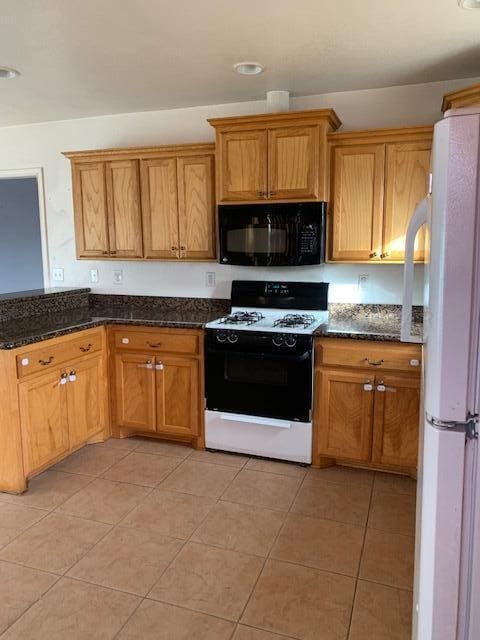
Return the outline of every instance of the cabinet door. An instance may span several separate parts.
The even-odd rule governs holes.
[[[117,353],[115,357],[115,414],[117,426],[131,427],[139,431],[156,431],[155,416],[155,371],[153,363],[154,358],[146,354]]]
[[[205,156],[183,157],[177,159],[178,195],[180,257],[188,259],[215,259],[215,208],[214,201],[214,164],[212,155]]]
[[[373,458],[374,462],[403,467],[417,468],[420,395],[420,379],[416,377],[386,375],[382,377],[378,376],[375,393]]]
[[[373,397],[373,378],[369,378],[367,373],[344,370],[326,369],[319,369],[316,374],[315,417],[315,424],[318,446],[318,453],[324,456],[359,461],[369,461],[371,457]],[[370,383],[372,390],[368,390]]]
[[[195,359],[165,356],[157,356],[156,380],[157,396],[157,430],[162,433],[187,437],[196,436],[199,432],[199,405],[200,371],[199,361]]]
[[[306,126],[304,127],[289,127],[273,129],[268,132],[268,178],[269,188],[268,195],[269,199],[310,199],[318,197],[318,180],[319,172],[318,149],[318,126]]]
[[[19,384],[19,399],[23,446],[23,455],[26,475],[47,465],[69,450],[67,399],[66,385],[60,385],[60,371],[58,370]]]
[[[141,211],[138,160],[121,160],[106,163],[106,180],[108,211],[110,255],[120,258],[126,257],[133,258],[141,258],[143,254]]]
[[[381,253],[385,148],[384,144],[338,147],[334,149],[333,195],[332,260],[358,261],[379,260]]]
[[[68,410],[68,423],[70,446],[72,448],[82,444],[96,434],[105,429],[106,397],[106,380],[102,356],[96,356],[67,368],[68,373],[73,372],[76,377],[75,381],[68,382],[66,386]]]
[[[73,163],[73,188],[75,223],[75,230],[77,254],[78,258],[91,258],[108,255],[109,248],[105,180],[105,164],[101,162],[94,163]]]
[[[253,131],[230,132],[220,133],[218,149],[218,198],[220,202],[243,201],[256,201],[265,199],[267,195],[267,130],[255,130]]]
[[[141,161],[141,167],[144,256],[150,258],[179,259],[179,241],[177,188],[177,167],[176,158],[160,158]]]
[[[387,144],[386,151],[386,171],[383,252],[383,260],[403,260],[406,229],[416,205],[427,195],[430,166],[431,142],[417,142],[415,143],[395,143]],[[423,227],[418,234],[416,242],[415,259],[420,261],[425,259],[425,233]]]

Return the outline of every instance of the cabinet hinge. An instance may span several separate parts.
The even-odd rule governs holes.
[[[464,432],[468,439],[477,439],[479,434],[478,433],[479,415],[469,413],[465,421],[443,421],[432,416],[427,415],[427,422],[432,426],[440,430],[446,430],[456,432]]]

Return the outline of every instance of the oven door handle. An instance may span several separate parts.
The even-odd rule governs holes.
[[[279,360],[285,362],[303,362],[312,356],[311,351],[305,351],[304,353],[297,355],[273,354],[261,352],[260,353],[250,352],[244,352],[225,349],[226,350],[218,349],[214,349],[207,347],[207,354],[224,355],[237,355],[244,358],[263,359],[268,359]]]
[[[241,422],[282,429],[290,429],[292,426],[291,422],[286,420],[276,419],[264,417],[247,415],[222,412],[220,415],[221,420],[237,422]]]

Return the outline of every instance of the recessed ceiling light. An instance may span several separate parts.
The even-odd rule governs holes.
[[[20,75],[20,72],[14,69],[6,67],[0,67],[0,79],[9,79],[14,78]]]
[[[257,62],[251,62],[243,61],[245,62],[240,62],[233,65],[233,69],[238,73],[242,75],[258,75],[264,71],[264,66]]]
[[[458,3],[461,8],[468,9],[480,9],[480,0],[458,0]]]

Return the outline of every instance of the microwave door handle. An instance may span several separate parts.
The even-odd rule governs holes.
[[[423,342],[420,337],[412,335],[412,314],[413,300],[414,278],[414,262],[415,240],[418,232],[423,225],[427,223],[428,219],[428,212],[430,204],[430,198],[427,196],[418,204],[412,216],[407,229],[405,241],[404,276],[401,325],[401,342]]]

